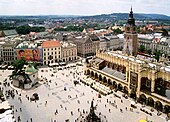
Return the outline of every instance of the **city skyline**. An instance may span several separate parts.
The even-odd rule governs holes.
[[[101,14],[120,13],[128,13],[130,10],[131,4],[133,7],[134,13],[144,13],[148,14],[152,13],[157,14],[162,14],[170,16],[169,10],[170,11],[169,5],[170,7],[170,0],[160,0],[155,2],[155,0],[107,0],[107,2],[103,0],[93,0],[94,1],[88,0],[85,1],[81,0],[73,0],[75,1],[65,0],[60,1],[58,0],[11,0],[5,1],[7,0],[1,0],[0,3],[0,15],[97,15]]]

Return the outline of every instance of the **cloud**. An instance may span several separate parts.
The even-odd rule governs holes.
[[[0,0],[0,14],[3,15],[29,15],[58,14],[71,15],[69,14],[76,15],[84,15],[105,14],[109,13],[118,12],[122,13],[125,12],[129,12],[131,4],[133,6],[134,12],[135,13],[161,13],[169,15],[170,7],[169,9],[170,4],[170,0],[161,0],[157,1],[153,0]]]

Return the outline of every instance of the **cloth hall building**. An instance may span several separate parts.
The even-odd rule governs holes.
[[[160,111],[167,113],[170,113],[170,94],[168,94],[170,90],[170,66],[167,66],[162,63],[156,62],[153,60],[142,58],[137,55],[137,48],[138,42],[135,23],[135,20],[133,16],[133,12],[131,8],[127,24],[125,27],[124,40],[124,46],[123,51],[112,51],[110,52],[99,50],[96,52],[96,56],[91,60],[86,62],[85,69],[85,74],[96,80],[96,82],[99,82],[108,86],[112,89],[120,90],[121,91],[127,94],[131,97],[135,99],[140,102],[153,107]]]

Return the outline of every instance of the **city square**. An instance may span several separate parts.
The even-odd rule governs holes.
[[[155,1],[151,0],[87,0],[85,1],[77,0],[0,0],[0,17],[0,122],[170,122],[170,13],[170,0]]]
[[[7,100],[13,107],[14,116],[16,121],[27,122],[58,122],[62,122],[66,121],[75,122],[75,121],[80,122],[80,116],[89,113],[91,101],[94,99],[94,104],[96,107],[96,114],[99,115],[99,113],[104,117],[106,122],[118,122],[118,121],[122,122],[126,121],[127,122],[138,122],[142,119],[147,119],[154,122],[164,122],[166,117],[165,113],[157,117],[157,111],[151,112],[152,116],[141,111],[142,105],[137,103],[137,109],[130,107],[133,100],[130,98],[126,99],[122,97],[122,93],[118,91],[117,93],[113,92],[113,93],[105,96],[101,95],[101,98],[99,98],[99,93],[94,90],[88,86],[80,82],[80,79],[85,79],[83,80],[89,79],[84,75],[83,66],[78,66],[74,63],[66,65],[68,66],[63,66],[59,68],[55,68],[45,67],[39,68],[38,74],[40,84],[36,86],[29,90],[22,90],[11,85],[8,87],[1,84],[2,89],[5,95],[6,90],[14,90],[15,98],[8,97]],[[10,84],[11,81],[8,76],[13,71],[9,70],[0,70],[0,77],[1,81],[7,80]],[[30,100],[34,93],[37,93],[39,97],[39,100],[35,101]],[[148,106],[143,108],[150,112],[150,108]],[[74,80],[79,81],[78,84],[74,84]],[[116,94],[121,97],[115,97],[114,93]],[[63,70],[57,70],[61,68]]]

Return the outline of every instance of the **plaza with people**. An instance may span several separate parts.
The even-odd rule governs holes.
[[[142,105],[138,103],[134,102],[136,108],[131,107],[132,99],[123,97],[123,93],[114,91],[109,89],[109,87],[103,85],[98,83],[96,84],[94,80],[84,75],[83,65],[76,65],[76,63],[70,63],[65,66],[55,67],[49,67],[45,66],[39,68],[38,72],[39,86],[35,86],[30,89],[22,89],[15,87],[11,84],[12,80],[8,77],[12,72],[12,70],[0,70],[0,77],[1,83],[0,87],[10,105],[12,106],[12,110],[15,118],[17,122],[65,122],[79,122],[83,120],[79,117],[82,116],[84,117],[89,114],[90,110],[91,103],[92,99],[94,103],[95,112],[99,117],[104,118],[106,122],[138,122],[142,119],[146,119],[155,122],[162,122],[166,121],[166,115],[162,113],[159,117],[156,110],[152,111],[151,112],[151,108]],[[91,85],[87,85],[80,80],[89,81],[97,89],[91,88]],[[110,94],[104,95],[98,92],[104,90]],[[153,115],[148,114],[145,112],[141,111],[141,109],[147,111]]]

